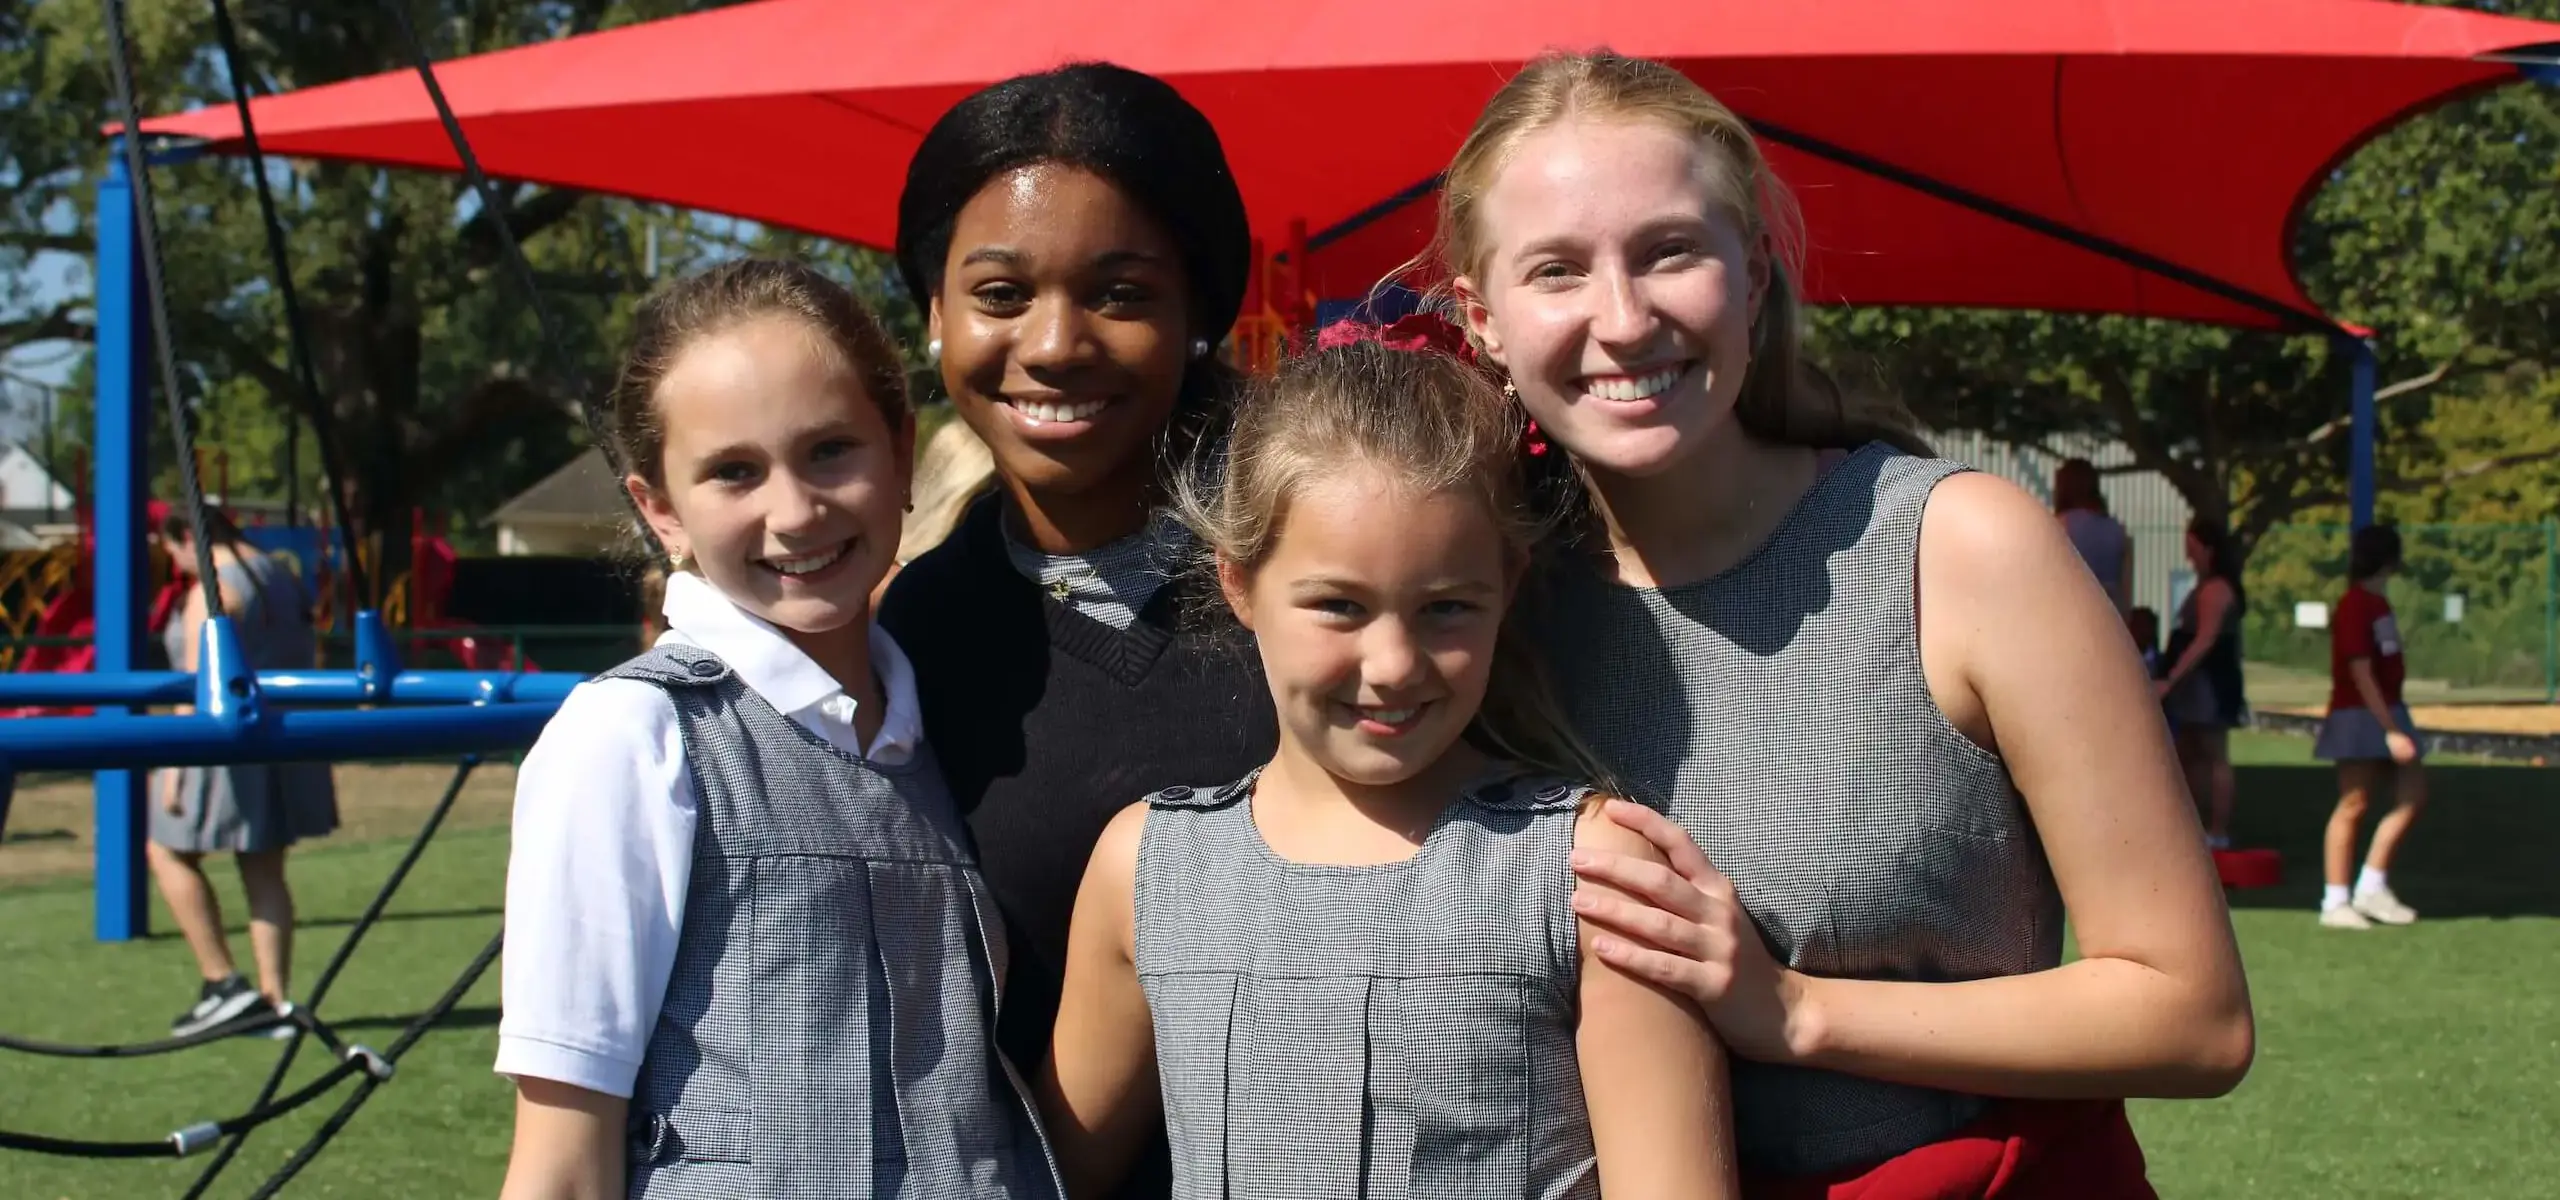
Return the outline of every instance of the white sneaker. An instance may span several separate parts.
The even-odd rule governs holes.
[[[2356,893],[2350,903],[2354,909],[2373,921],[2396,926],[2412,924],[2417,918],[2417,913],[2398,899],[2387,886]]]
[[[2370,930],[2373,924],[2351,903],[2323,907],[2319,915],[2319,924],[2325,928],[2353,930]]]

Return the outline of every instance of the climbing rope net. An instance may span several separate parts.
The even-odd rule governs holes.
[[[445,723],[444,738],[522,744],[547,711],[516,703],[516,679],[452,681],[399,673],[386,649],[369,656],[363,644],[373,613],[358,614],[359,670],[340,687],[304,689],[303,696],[386,705],[366,712],[280,714],[258,708],[261,683],[290,692],[292,679],[264,680],[240,661],[218,594],[206,500],[200,485],[170,327],[123,0],[102,0],[122,133],[118,140],[135,198],[135,230],[159,370],[208,618],[194,687],[198,710],[220,724],[190,731],[185,750],[198,762],[306,759],[366,748],[367,733],[421,730],[417,715],[387,708],[395,678],[423,698],[527,711]],[[502,932],[466,964],[444,992],[380,1050],[342,1037],[320,1013],[329,991],[431,842],[482,757],[467,752],[405,852],[302,1000],[261,1016],[182,1036],[134,1044],[74,1045],[0,1034],[0,1050],[70,1058],[135,1058],[179,1052],[246,1033],[291,1029],[275,1065],[246,1108],[233,1116],[196,1122],[152,1140],[97,1140],[0,1130],[0,1149],[89,1158],[185,1157],[219,1145],[219,1150],[184,1194],[190,1200],[206,1194],[255,1131],[353,1083],[336,1108],[252,1196],[271,1197],[298,1175],[395,1073],[397,1064],[478,982],[502,951]],[[314,422],[346,569],[359,572],[330,414],[317,382],[279,219],[250,111],[249,83],[226,0],[210,3],[262,215],[303,411]],[[0,739],[0,820],[5,820],[8,773],[26,765],[97,768],[171,762],[168,734],[193,718],[153,717],[118,720],[57,745],[59,735],[96,718],[26,718],[54,739],[20,729]],[[556,371],[558,338],[509,219],[508,204],[481,170],[401,0],[381,0],[448,135],[541,329],[543,350]],[[283,1087],[305,1042],[316,1042],[336,1060],[332,1066],[288,1093]],[[126,704],[162,695],[166,681],[147,680],[142,687],[104,680],[82,691]],[[348,575],[351,599],[367,595],[360,577]],[[581,401],[591,435],[599,414]]]
[[[415,1017],[381,1050],[341,1038],[318,1012],[335,981],[385,911],[432,840],[480,759],[469,755],[460,761],[448,784],[390,874],[334,952],[303,1001],[281,1005],[277,1013],[180,1037],[123,1045],[71,1045],[0,1034],[0,1049],[39,1055],[82,1058],[135,1058],[171,1053],[246,1034],[288,1025],[293,1032],[254,1099],[238,1115],[193,1123],[155,1140],[88,1140],[0,1130],[0,1149],[89,1158],[186,1157],[221,1142],[221,1149],[184,1194],[190,1200],[203,1196],[238,1154],[252,1132],[335,1091],[350,1078],[359,1081],[324,1122],[252,1195],[261,1199],[277,1194],[340,1132],[379,1087],[393,1078],[398,1061],[457,1005],[499,957],[503,935],[493,936],[433,1004]],[[306,1040],[316,1041],[336,1059],[334,1066],[287,1094],[278,1096]]]

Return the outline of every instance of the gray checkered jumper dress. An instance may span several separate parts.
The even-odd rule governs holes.
[[[339,826],[339,812],[330,762],[243,763],[155,770],[153,801],[147,806],[149,838],[157,844],[182,852],[267,852],[285,849],[303,840],[326,836]],[[307,669],[315,664],[315,642],[308,597],[299,578],[276,556],[255,552],[217,567],[217,580],[241,605],[232,625],[244,658],[254,670]],[[185,661],[185,622],[173,613],[163,629],[163,645],[173,665]],[[159,799],[173,774],[180,809],[170,813]]]
[[[930,752],[901,767],[882,767],[845,754],[772,708],[713,654],[664,645],[602,675],[657,684],[674,701],[700,810],[675,966],[631,1102],[630,1195],[657,1200],[745,1197],[1054,1197],[1059,1193],[1026,1086],[992,1046],[1004,964],[1000,921]]]
[[[1965,468],[1873,444],[1835,466],[1753,556],[1712,578],[1670,589],[1623,588],[1581,568],[1557,574],[1543,641],[1575,725],[1629,789],[1668,808],[1728,877],[1780,961],[1815,976],[1949,982],[2027,973],[2058,965],[2063,912],[2044,854],[2002,761],[1955,731],[1933,700],[1919,665],[1915,568],[1921,516],[1932,487]],[[1808,1173],[1871,1162],[1945,1137],[1982,1111],[1978,1097],[1737,1059],[1731,1064],[1738,1153],[1746,1168]]]
[[[1569,858],[1581,789],[1543,781],[1496,780],[1470,790],[1442,814],[1409,861],[1373,866],[1304,865],[1280,859],[1262,840],[1251,816],[1252,777],[1215,789],[1172,788],[1150,797],[1135,879],[1136,968],[1151,1010],[1178,1200],[1532,1198],[1597,1197],[1596,1163],[1574,1051],[1579,963]]]

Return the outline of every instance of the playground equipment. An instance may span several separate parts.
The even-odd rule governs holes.
[[[0,560],[0,628],[19,645],[0,665],[19,675],[86,675],[95,670],[94,538],[88,513],[81,513],[78,541]],[[413,514],[408,572],[390,580],[377,606],[396,646],[452,658],[464,672],[525,673],[541,669],[512,639],[492,637],[473,623],[447,613],[457,557],[448,539],[420,512]],[[248,524],[241,527],[242,540],[287,562],[313,601],[315,626],[323,645],[351,635],[355,613],[341,611],[340,592],[353,590],[326,528]],[[153,557],[155,589],[142,629],[154,637],[183,604],[187,586]],[[0,708],[0,718],[89,715],[90,707],[26,703]],[[0,681],[0,697],[45,692],[50,684]],[[167,508],[154,500],[149,524],[156,529]],[[360,559],[380,561],[369,545],[357,547]]]
[[[0,827],[5,827],[7,787],[18,769],[96,769],[98,805],[97,933],[106,941],[135,936],[142,926],[139,767],[439,753],[463,754],[447,792],[304,1002],[274,1019],[292,1027],[292,1039],[246,1112],[191,1125],[156,1140],[87,1140],[0,1130],[0,1148],[83,1157],[183,1156],[220,1144],[222,1149],[186,1193],[202,1196],[256,1128],[363,1076],[332,1117],[253,1194],[271,1197],[305,1166],[393,1072],[401,1055],[450,1011],[498,957],[503,936],[492,937],[436,1002],[383,1051],[344,1041],[318,1015],[320,1000],[428,843],[484,750],[529,744],[576,678],[496,672],[405,670],[378,611],[355,611],[353,670],[252,671],[217,594],[206,498],[190,443],[170,331],[150,178],[138,136],[120,136],[114,164],[100,189],[98,222],[96,462],[91,672],[0,675],[0,705],[95,706],[95,716],[32,716],[0,723]],[[146,318],[178,460],[205,608],[197,671],[138,671],[144,550],[143,392],[135,380]],[[299,381],[314,421],[324,423],[263,160],[250,131],[247,140]],[[127,1046],[71,1046],[0,1035],[0,1049],[77,1057],[124,1057],[180,1051],[214,1039],[211,1034]],[[122,0],[104,0],[113,76],[126,132],[138,127]],[[287,1096],[276,1095],[306,1037],[316,1039],[339,1058],[336,1066]],[[215,21],[245,131],[249,121],[245,80],[227,5],[213,0]],[[67,637],[78,629],[76,587],[55,597],[47,617]],[[397,0],[384,5],[433,89],[431,68]],[[363,568],[340,512],[341,561],[359,598]],[[133,706],[191,702],[186,716],[132,716]],[[474,170],[472,182],[504,228],[504,201]],[[340,472],[324,427],[321,446],[335,501]],[[450,551],[421,560],[450,584]],[[520,251],[509,238],[506,249],[530,282]]]

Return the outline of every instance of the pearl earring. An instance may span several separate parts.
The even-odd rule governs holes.
[[[938,338],[932,338],[928,343],[926,350],[927,357],[930,362],[938,363],[942,353],[942,341]]]
[[[1195,337],[1190,344],[1191,357],[1195,359],[1204,359],[1209,355],[1211,348],[1209,340],[1204,337]]]

